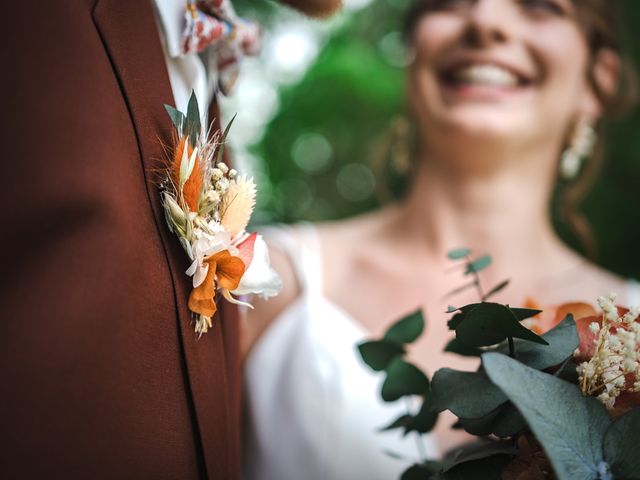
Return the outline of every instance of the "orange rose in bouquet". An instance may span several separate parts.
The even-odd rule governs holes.
[[[600,315],[591,304],[577,302],[564,304],[554,309],[548,309],[532,320],[530,327],[536,332],[541,333],[548,331],[570,314],[574,316],[580,342],[578,349],[573,353],[579,376],[579,386],[584,394],[597,397],[606,407],[612,416],[619,417],[631,409],[640,405],[640,307],[630,309],[615,305],[615,295],[597,298],[601,310]]]
[[[640,329],[639,308],[630,309],[614,305],[615,295],[611,294],[607,297],[599,297],[598,302],[601,309],[600,315],[591,304],[579,302],[567,303],[552,309],[548,309],[529,320],[529,327],[541,334],[553,328],[570,314],[574,316],[580,344],[572,356],[578,372],[578,384],[584,396],[595,396],[603,403],[612,417],[619,418],[634,408],[640,406]],[[554,478],[551,467],[542,447],[531,435],[519,438],[519,453],[502,473],[502,480],[533,480]],[[531,308],[537,308],[536,302],[529,300],[526,305]]]

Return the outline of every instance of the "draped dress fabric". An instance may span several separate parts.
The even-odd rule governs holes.
[[[322,295],[322,260],[317,235],[312,225],[297,226],[295,240],[289,227],[272,228],[265,234],[289,255],[301,289],[301,295],[282,312],[254,347],[245,365],[247,424],[244,449],[245,479],[250,480],[321,480],[395,480],[414,461],[420,458],[415,435],[402,436],[399,430],[381,432],[380,428],[406,412],[406,406],[403,402],[385,403],[380,399],[381,376],[370,370],[362,361],[357,351],[357,344],[371,337],[365,328],[342,309]],[[620,297],[630,305],[640,305],[640,283],[629,281],[626,293]],[[438,458],[441,453],[432,435],[426,435],[422,441],[428,458]],[[401,459],[388,453],[400,454]]]
[[[632,279],[628,280],[625,294],[622,298],[625,303],[617,302],[621,305],[630,308],[636,306],[640,306],[640,282]]]
[[[295,480],[348,479],[391,480],[399,478],[404,470],[420,457],[415,435],[402,436],[398,430],[383,432],[378,430],[408,411],[403,402],[385,403],[380,399],[381,376],[370,370],[362,361],[357,351],[357,344],[369,337],[368,332],[343,310],[322,295],[322,274],[320,253],[313,226],[303,226],[303,241],[294,240],[286,229],[274,229],[266,235],[287,252],[295,269],[301,290],[300,296],[282,312],[254,347],[245,365],[246,398],[248,419],[244,461],[246,479],[251,480]],[[421,440],[428,457],[440,456],[432,435],[428,435]],[[392,453],[399,454],[405,458],[393,457]]]

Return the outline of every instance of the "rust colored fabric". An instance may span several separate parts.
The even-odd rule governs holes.
[[[156,186],[158,166],[163,156],[160,140],[168,140],[172,129],[162,105],[173,101],[150,0],[50,0],[46,2],[15,2],[4,5],[0,23],[0,55],[5,68],[0,81],[2,100],[0,202],[0,384],[0,478],[185,479],[231,479],[240,478],[240,379],[237,310],[225,304],[212,329],[198,340],[191,324],[187,304],[191,283],[184,273],[189,263],[177,241],[166,228]]]

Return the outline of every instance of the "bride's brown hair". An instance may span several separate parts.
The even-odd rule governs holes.
[[[612,117],[625,113],[638,103],[638,78],[631,62],[625,58],[621,49],[620,33],[620,9],[617,0],[572,0],[575,10],[577,20],[585,36],[591,55],[591,62],[587,73],[589,82],[602,107],[603,117]],[[558,196],[558,212],[581,244],[588,257],[595,258],[597,250],[595,240],[588,222],[577,207],[590,190],[602,167],[603,153],[603,143],[599,142],[591,158],[587,161],[584,169],[576,180],[563,186]],[[598,80],[594,67],[597,54],[607,50],[614,53],[620,61],[617,87],[611,91],[605,88]],[[412,44],[415,27],[422,16],[448,0],[418,0],[412,4],[406,14],[403,31],[406,42]],[[595,127],[600,132],[600,124]]]

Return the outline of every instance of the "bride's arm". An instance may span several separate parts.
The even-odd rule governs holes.
[[[271,324],[284,310],[290,304],[300,295],[300,289],[295,272],[288,255],[276,244],[271,242],[267,239],[269,250],[271,265],[281,277],[283,286],[282,290],[277,296],[265,299],[256,296],[252,298],[251,302],[253,309],[243,309],[240,315],[241,325],[241,357],[244,362],[254,345]]]

